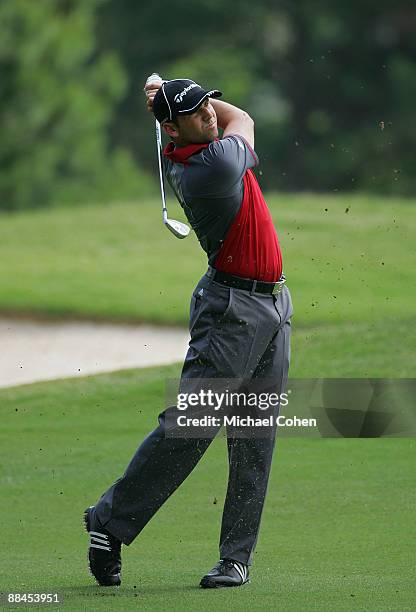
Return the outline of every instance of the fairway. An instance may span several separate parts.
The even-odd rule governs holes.
[[[0,259],[8,265],[0,267],[0,311],[49,315],[180,324],[187,325],[190,293],[206,267],[206,256],[201,250],[193,233],[185,240],[177,240],[162,226],[158,200],[103,206],[78,206],[2,216],[0,228]],[[416,209],[414,201],[349,195],[350,196],[269,194],[267,198],[283,250],[284,268],[293,297],[296,324],[303,327],[348,321],[352,323],[414,318],[410,306],[416,300],[416,287],[413,281],[413,270],[416,265],[416,251],[413,237],[416,230]],[[178,205],[171,203],[171,215],[184,220]]]
[[[59,592],[66,610],[242,610],[345,611],[413,610],[415,597],[414,548],[409,532],[415,510],[415,439],[398,438],[366,439],[329,439],[281,438],[278,443],[250,585],[235,590],[203,591],[198,588],[199,579],[218,559],[217,545],[227,477],[225,439],[216,440],[188,480],[164,506],[131,547],[124,548],[123,586],[115,591],[97,588],[86,569],[87,537],[81,525],[81,514],[122,472],[138,444],[157,423],[157,414],[164,409],[164,379],[179,375],[180,365],[38,384],[0,391],[1,429],[1,474],[5,533],[1,554],[1,592]],[[411,276],[416,259],[413,238],[416,222],[413,202],[360,197],[273,195],[269,199],[282,245],[289,284],[294,303],[291,377],[415,377],[414,350],[416,339],[413,306],[416,292]],[[207,265],[194,236],[179,242],[161,227],[156,201],[137,204],[116,204],[105,207],[88,206],[5,215],[0,229],[0,257],[9,264],[0,268],[0,311],[49,317],[74,317],[186,325],[190,292]]]
[[[157,413],[163,409],[164,378],[178,374],[178,367],[130,371],[84,379],[32,385],[0,391],[2,461],[1,465],[3,534],[1,552],[1,592],[58,592],[64,603],[55,609],[74,610],[232,610],[414,610],[414,546],[409,530],[414,521],[416,456],[414,439],[320,439],[284,438],[279,440],[250,585],[235,590],[203,591],[197,587],[201,575],[216,562],[219,528],[226,483],[225,439],[216,440],[188,480],[169,500],[130,548],[123,548],[124,571],[122,588],[116,590],[96,588],[86,569],[87,537],[81,526],[81,513],[120,474],[142,437],[155,426]]]
[[[415,307],[416,293],[413,271],[416,265],[416,251],[413,237],[416,230],[416,209],[414,201],[361,196],[269,194],[268,199],[283,249],[284,267],[294,306],[291,375],[299,377],[411,377],[415,375],[414,347],[416,343]],[[106,206],[82,206],[43,210],[3,216],[0,228],[0,259],[8,264],[0,268],[0,312],[21,316],[64,317],[119,321],[150,322],[187,326],[190,296],[194,286],[206,269],[206,260],[193,233],[185,240],[178,240],[162,227],[159,216],[159,202],[155,200],[136,203],[116,203]],[[171,205],[172,216],[183,219],[177,205]]]

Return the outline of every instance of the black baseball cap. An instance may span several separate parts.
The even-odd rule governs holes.
[[[177,116],[191,114],[196,111],[200,104],[208,97],[216,98],[221,96],[223,93],[216,89],[210,90],[204,90],[200,85],[189,79],[176,79],[165,81],[155,95],[153,102],[153,112],[157,120],[161,123],[165,121],[173,121]]]

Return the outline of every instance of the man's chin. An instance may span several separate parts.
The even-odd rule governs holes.
[[[209,142],[213,142],[217,137],[218,139],[218,130],[215,126],[215,128],[209,132],[207,136],[207,141]]]
[[[188,144],[205,144],[213,142],[217,137],[218,139],[218,130],[216,127],[211,130],[206,132],[195,139],[188,141]]]

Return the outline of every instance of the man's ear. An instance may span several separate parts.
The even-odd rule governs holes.
[[[174,139],[179,137],[179,133],[178,126],[173,122],[166,122],[162,124],[162,127],[165,132],[170,138]]]

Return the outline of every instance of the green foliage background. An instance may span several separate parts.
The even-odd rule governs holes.
[[[285,190],[346,191],[362,190],[386,194],[413,195],[415,190],[413,167],[416,132],[408,128],[415,122],[414,106],[416,75],[416,7],[405,0],[393,3],[388,0],[336,0],[260,1],[236,0],[231,5],[225,0],[194,2],[177,0],[174,13],[166,0],[143,7],[133,0],[111,0],[101,6],[98,18],[99,46],[104,50],[116,49],[128,74],[139,76],[157,71],[166,78],[189,76],[210,87],[217,86],[223,90],[225,99],[245,107],[256,120],[256,147],[260,155],[263,188]],[[150,168],[154,161],[152,155],[152,138],[145,116],[137,114],[137,83],[133,78],[113,121],[113,143],[125,143],[143,165]],[[133,132],[128,128],[135,116],[141,129]]]
[[[88,199],[110,199],[119,196],[135,195],[150,185],[149,179],[139,173],[128,150],[120,145],[109,148],[108,134],[117,101],[123,96],[127,86],[127,77],[115,52],[97,50],[94,28],[100,0],[70,0],[42,0],[38,3],[27,0],[4,0],[0,5],[0,26],[2,33],[0,41],[1,94],[0,145],[0,208],[7,210]]]
[[[224,0],[176,0],[174,12],[170,2],[142,3],[135,0],[1,0],[0,5],[0,131],[0,211],[82,200],[109,201],[116,198],[140,197],[149,193],[155,173],[155,148],[152,124],[144,108],[141,89],[149,73],[157,71],[165,78],[190,77],[208,86],[217,86],[224,91],[224,99],[246,108],[256,120],[256,146],[261,158],[261,180],[263,188],[284,190],[345,191],[364,190],[383,194],[414,195],[416,182],[413,159],[416,142],[414,101],[416,92],[416,7],[407,1],[369,0],[300,0],[296,2],[235,0],[231,6]]]

